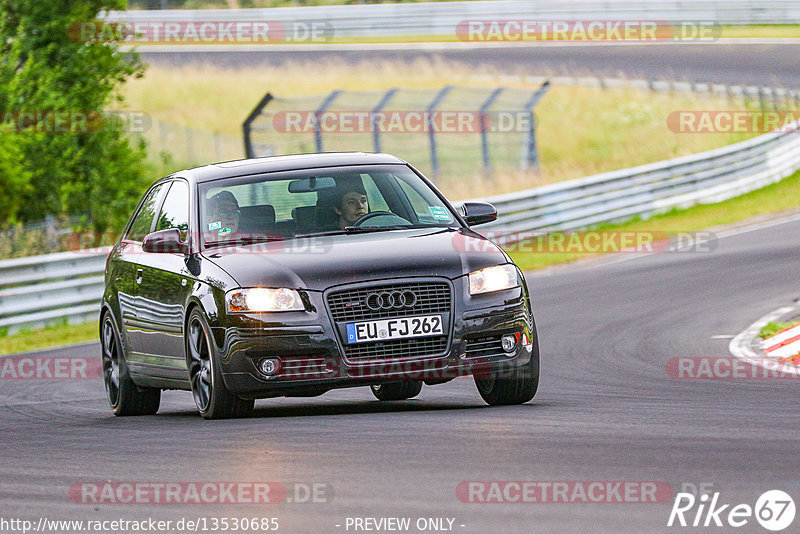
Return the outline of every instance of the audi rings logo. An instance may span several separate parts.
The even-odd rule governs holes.
[[[366,303],[367,307],[373,311],[407,308],[413,307],[417,301],[416,295],[409,289],[404,291],[387,291],[379,293],[372,293],[367,296]]]

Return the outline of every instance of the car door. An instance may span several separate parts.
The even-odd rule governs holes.
[[[140,341],[135,358],[143,365],[148,366],[148,374],[168,378],[187,379],[183,335],[183,324],[186,304],[197,275],[196,261],[192,256],[180,253],[142,253],[139,263],[142,271],[137,293],[137,323],[140,330]],[[154,223],[153,231],[175,228],[181,232],[181,240],[186,242],[189,235],[190,207],[190,190],[187,181],[179,179],[171,182]]]
[[[138,311],[137,296],[141,279],[142,268],[140,262],[142,255],[141,246],[144,236],[152,231],[155,216],[160,205],[167,184],[160,183],[153,186],[146,194],[117,248],[117,258],[114,262],[113,281],[118,301],[123,328],[123,334],[128,347],[128,361],[140,350],[141,338],[141,331],[137,322]]]

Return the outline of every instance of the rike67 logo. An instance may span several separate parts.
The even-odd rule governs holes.
[[[681,492],[677,494],[666,526],[697,527],[721,527],[725,526],[737,528],[750,524],[754,518],[761,527],[771,531],[782,531],[791,525],[794,521],[796,509],[792,497],[782,490],[769,490],[758,497],[754,506],[744,503],[734,505],[721,502],[719,491],[712,494],[705,493],[697,497],[693,493]]]

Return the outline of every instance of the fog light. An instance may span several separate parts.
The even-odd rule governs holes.
[[[502,348],[506,352],[510,353],[515,351],[517,346],[516,337],[513,335],[504,335],[501,339]]]
[[[258,368],[261,373],[267,376],[272,376],[277,373],[280,367],[280,362],[276,359],[263,359],[258,363]]]

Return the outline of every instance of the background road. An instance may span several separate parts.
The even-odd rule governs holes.
[[[190,393],[167,391],[158,416],[115,419],[106,404],[101,381],[0,381],[0,509],[5,516],[33,519],[125,519],[272,515],[280,519],[280,533],[341,533],[347,516],[454,517],[457,533],[594,532],[659,532],[690,529],[665,528],[672,504],[466,504],[456,498],[455,487],[464,480],[664,480],[679,490],[682,483],[713,483],[723,502],[753,504],[761,492],[782,488],[800,502],[798,383],[790,380],[673,380],[665,372],[666,361],[675,356],[727,356],[729,339],[711,339],[712,335],[735,334],[764,314],[800,296],[800,221],[790,222],[721,239],[715,252],[675,253],[634,258],[622,257],[560,269],[528,278],[541,337],[543,375],[539,395],[528,405],[495,408],[484,406],[470,378],[424,389],[418,399],[390,404],[377,403],[366,388],[335,391],[315,399],[278,399],[258,401],[254,419],[208,422],[196,415]],[[333,484],[335,495],[330,503],[258,506],[78,505],[69,501],[68,488],[78,481],[271,481]],[[55,355],[99,355],[98,345],[49,352]],[[753,521],[738,532],[763,532]]]
[[[144,62],[155,64],[182,65],[196,63],[208,63],[220,66],[253,69],[295,62],[313,63],[334,60],[354,63],[368,61],[399,61],[412,62],[418,59],[441,58],[464,64],[477,73],[483,68],[506,73],[513,72],[534,75],[563,75],[574,76],[591,75],[613,77],[622,75],[632,78],[769,86],[800,87],[800,64],[797,60],[800,44],[695,44],[589,45],[568,43],[561,46],[531,44],[527,46],[469,48],[369,50],[366,46],[348,49],[313,48],[301,47],[293,50],[277,46],[249,52],[236,51],[236,47],[223,47],[217,52],[194,52],[178,44],[163,52],[148,52],[146,47],[139,48]]]

